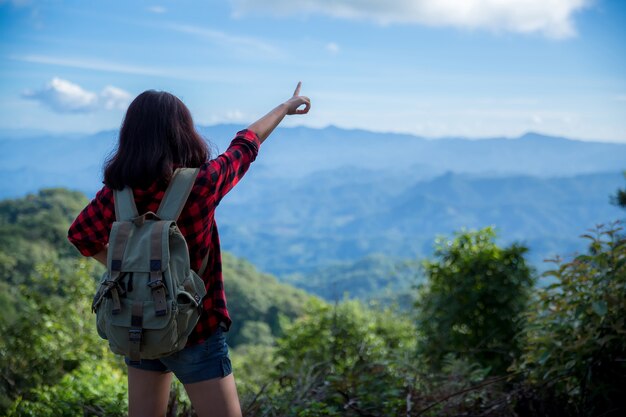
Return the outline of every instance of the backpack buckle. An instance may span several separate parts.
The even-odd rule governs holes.
[[[129,328],[129,341],[132,342],[140,342],[142,337],[142,329],[135,329],[131,328],[130,330]]]
[[[164,282],[162,278],[162,274],[160,270],[152,270],[150,273],[150,280],[147,284],[150,289],[151,289],[154,302],[156,316],[165,316],[167,313],[167,308],[166,293],[167,289]]]
[[[147,284],[149,288],[150,288],[153,290],[159,289],[160,287],[164,287],[165,285],[164,281],[160,278],[157,278],[159,279],[149,281]]]

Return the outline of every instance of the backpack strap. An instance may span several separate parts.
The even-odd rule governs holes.
[[[163,232],[165,225],[171,224],[171,221],[157,221],[152,229],[150,239],[150,277],[147,285],[151,289],[154,302],[155,316],[165,316],[167,313],[166,288],[163,278],[163,271],[166,267],[163,264],[163,248],[162,244],[163,236]]]
[[[159,207],[157,211],[157,216],[163,220],[177,220],[185,205],[199,171],[199,168],[177,168],[174,173]]]
[[[207,253],[203,259],[203,261],[199,270],[198,271],[198,276],[202,278],[203,275],[206,270],[208,265],[209,253],[211,251],[207,251]]]
[[[126,186],[121,190],[114,190],[114,203],[116,218],[117,221],[123,221],[132,219],[138,216],[138,212],[136,206],[132,190],[130,187]]]
[[[129,330],[129,357],[131,365],[138,365],[141,361],[141,344],[143,329],[143,301],[137,300],[132,303],[131,318],[131,326]]]
[[[159,207],[157,211],[157,217],[163,220],[167,219],[176,221],[180,215],[186,203],[200,169],[201,168],[177,168],[174,173]],[[209,253],[207,251],[197,275],[202,277],[208,265]]]

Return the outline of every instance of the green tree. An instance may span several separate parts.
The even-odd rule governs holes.
[[[524,246],[516,244],[503,248],[498,247],[495,242],[496,234],[492,228],[486,228],[478,231],[457,233],[452,240],[437,239],[434,260],[425,260],[424,265],[427,282],[420,290],[420,295],[416,305],[418,310],[418,328],[422,337],[420,349],[435,369],[439,369],[447,356],[463,358],[492,368],[494,373],[503,374],[520,351],[517,335],[522,327],[521,316],[525,311],[533,281],[532,272],[523,255],[528,251]]]
[[[253,265],[243,259],[224,253],[223,258],[224,280],[225,290],[228,296],[228,305],[229,311],[234,320],[228,335],[228,343],[234,347],[246,344],[258,344],[271,345],[276,337],[282,334],[282,318],[293,320],[301,314],[303,307],[312,296],[291,286],[279,283],[275,277],[258,271]]]
[[[564,411],[564,415],[579,416],[622,416],[626,410],[626,398],[623,391],[626,386],[626,242],[618,222],[598,229],[582,236],[590,241],[589,253],[580,255],[568,262],[555,258],[556,268],[545,273],[555,279],[555,283],[539,291],[536,303],[528,312],[528,322],[525,333],[524,354],[515,369],[525,373],[539,404],[554,404],[553,407]]]
[[[415,328],[408,318],[399,316],[388,310],[382,311],[365,307],[357,301],[345,301],[333,307],[323,302],[313,300],[308,303],[305,314],[288,327],[283,337],[279,339],[273,355],[275,364],[266,379],[262,394],[253,401],[245,399],[247,415],[335,416],[383,415],[389,416],[406,414],[406,395],[412,390],[415,354]]]
[[[613,194],[610,198],[611,203],[619,207],[626,209],[626,188],[618,188],[614,195]],[[626,172],[625,170],[623,174],[625,179],[626,179]]]
[[[32,273],[34,265],[49,262],[55,263],[64,274],[71,273],[78,251],[67,241],[67,231],[74,218],[87,203],[87,199],[83,194],[63,189],[44,189],[35,194],[31,194],[19,199],[0,201],[0,282],[22,282]]]
[[[121,367],[112,364],[106,361],[83,361],[80,366],[65,375],[54,385],[42,385],[30,391],[26,398],[19,397],[10,408],[7,413],[7,417],[82,417],[86,416],[103,417],[122,417],[127,415],[127,378]]]
[[[75,263],[75,271],[70,274],[61,274],[58,268],[52,263],[38,265],[27,281],[17,286],[12,286],[2,283],[10,296],[8,306],[11,316],[0,321],[0,370],[2,377],[0,388],[0,410],[7,407],[10,402],[19,397],[29,398],[31,390],[43,385],[53,385],[85,362],[92,363],[104,360],[115,364],[113,357],[108,351],[108,347],[96,334],[91,312],[91,300],[95,284],[91,275],[93,263],[82,260]]]

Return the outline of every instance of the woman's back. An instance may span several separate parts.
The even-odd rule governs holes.
[[[237,134],[226,151],[217,158],[202,165],[188,199],[178,220],[177,224],[188,245],[192,270],[199,271],[205,256],[209,254],[207,266],[202,277],[206,285],[207,295],[203,301],[203,313],[198,324],[189,339],[188,346],[204,341],[222,323],[228,329],[232,323],[227,309],[222,276],[220,244],[218,232],[214,217],[215,209],[225,194],[233,188],[246,172],[257,155],[260,144],[257,135],[249,130],[243,130]],[[69,231],[68,238],[84,256],[92,256],[103,250],[108,243],[108,236],[115,218],[115,206],[113,189],[105,185],[97,194],[95,199],[87,206],[75,220]],[[162,200],[169,181],[161,179],[155,181],[147,187],[132,187],[138,213],[156,212]]]

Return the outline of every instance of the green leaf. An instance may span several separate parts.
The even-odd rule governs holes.
[[[540,357],[537,362],[541,365],[544,365],[546,361],[550,358],[551,354],[551,352],[549,351],[545,351]]]
[[[594,312],[599,315],[602,316],[606,315],[607,311],[607,305],[605,301],[596,301],[592,303],[592,307]]]

